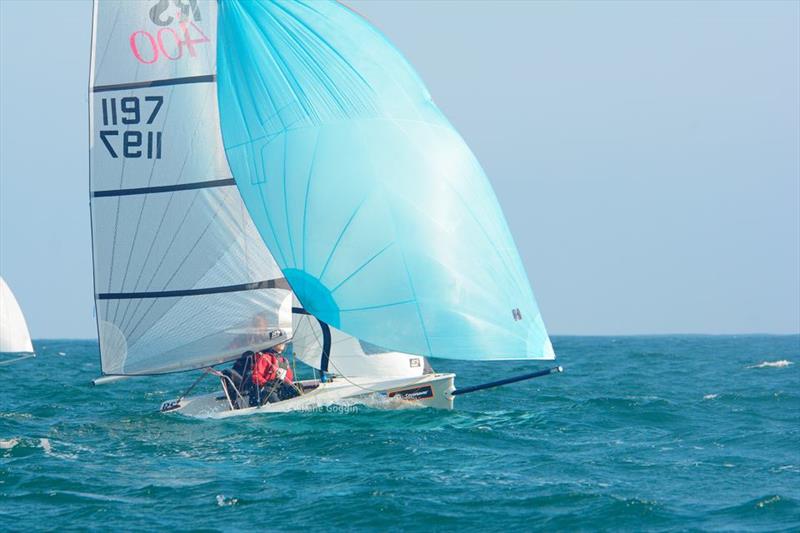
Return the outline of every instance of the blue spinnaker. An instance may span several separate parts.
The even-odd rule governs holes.
[[[304,307],[319,319],[355,337],[392,350],[435,357],[465,359],[549,359],[555,357],[521,260],[493,191],[476,157],[436,106],[419,77],[400,53],[364,19],[339,3],[323,1],[224,1],[220,2],[218,58],[218,96],[225,150],[235,180],[255,225]]]

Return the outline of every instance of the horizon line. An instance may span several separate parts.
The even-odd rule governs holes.
[[[617,337],[669,337],[667,336],[684,337],[700,336],[711,337],[758,336],[800,336],[800,331],[788,333],[752,332],[728,333],[629,333],[615,334],[611,333],[593,334],[561,333],[550,334],[549,337],[606,337],[610,338]],[[31,339],[34,341],[98,341],[97,337],[41,337]]]

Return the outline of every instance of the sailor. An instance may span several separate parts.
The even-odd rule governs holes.
[[[255,356],[252,376],[252,380],[257,397],[255,400],[258,406],[267,402],[272,403],[297,396],[299,392],[293,382],[293,373],[290,364],[283,355],[285,344],[281,343],[267,350],[260,352]],[[251,396],[251,406],[254,398]]]
[[[244,407],[244,396],[246,392],[249,393],[248,389],[251,382],[249,378],[252,374],[255,362],[255,353],[252,351],[245,351],[235,363],[232,367],[223,371],[222,383],[225,392],[232,404],[238,408]]]

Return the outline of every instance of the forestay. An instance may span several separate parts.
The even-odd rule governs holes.
[[[244,350],[269,346],[291,335],[291,295],[280,271],[258,235],[236,189],[221,147],[215,78],[217,1],[103,1],[94,4],[90,101],[91,145],[91,197],[96,307],[103,373],[108,374],[150,374],[196,368],[232,359]]]
[[[359,16],[335,1],[224,1],[220,3],[219,101],[225,149],[238,186],[257,228],[306,310],[332,327],[364,341],[394,351],[448,358],[475,359],[552,359],[553,351],[523,266],[495,195],[477,159],[437,107],[410,65],[386,39]]]

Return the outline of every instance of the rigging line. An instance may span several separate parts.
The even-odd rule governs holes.
[[[154,233],[156,237],[151,241],[146,255],[142,264],[143,266],[139,271],[138,275],[133,287],[135,291],[139,286],[139,284],[145,271],[144,266],[149,264],[149,260],[156,243],[158,240],[157,236],[161,235],[161,229],[168,213],[170,213],[170,207],[176,195],[171,194],[167,200],[167,204],[163,210],[159,223]],[[128,309],[127,308],[122,318],[121,325],[127,324]],[[137,302],[136,308],[133,308],[132,315],[133,317],[137,313],[141,302]],[[152,282],[153,278],[152,276],[148,282],[148,287]],[[166,254],[162,255],[162,261],[163,261]],[[123,326],[119,329],[125,330]],[[156,272],[152,274],[155,276]]]
[[[180,395],[176,401],[179,402],[189,394],[205,377],[205,376],[209,374],[212,367],[206,367],[199,377],[193,382],[191,386]]]
[[[116,27],[119,17],[121,10],[122,12],[121,5],[117,5],[117,7],[109,34],[109,39],[107,40],[104,48],[103,53],[100,59],[100,64],[95,66],[94,71],[96,74],[96,71],[101,69],[107,56],[108,49],[110,44],[113,39],[110,37],[114,35],[114,31]],[[99,4],[95,3],[96,9]],[[94,28],[95,32],[96,35],[96,28]],[[99,12],[97,17],[99,19]]]
[[[114,266],[116,251],[116,245],[119,226],[119,215],[121,199],[117,198],[115,210],[114,229],[111,250],[111,256],[109,264],[107,291],[111,291],[112,282],[114,278],[113,271],[114,273]],[[119,187],[121,187],[123,181],[126,159],[123,159],[121,167],[120,178],[120,183]],[[120,304],[118,302],[114,312],[114,321],[115,321],[117,312]]]
[[[237,68],[235,70],[231,68],[237,75],[239,85],[250,86],[246,82],[247,75],[244,72],[245,65],[240,61],[236,61],[232,63],[229,61],[227,63],[236,64]],[[267,121],[263,119],[261,112],[261,106],[253,96],[252,91],[248,91],[251,102],[251,107],[255,112],[263,131],[263,125]],[[263,33],[252,17],[243,12],[239,17],[244,21],[258,33]],[[250,70],[254,70],[260,84],[260,87],[268,87],[268,85],[264,79],[260,68]],[[273,105],[274,110],[275,106],[269,91],[261,91],[269,96],[267,97]],[[278,69],[280,72],[280,67],[276,64],[272,54],[268,54],[273,63]],[[285,130],[286,126],[281,116],[279,117],[281,124]],[[237,94],[235,90],[233,94]],[[242,113],[243,119],[245,115]]]
[[[303,125],[297,125],[304,120],[301,118],[297,118],[293,121],[289,121],[281,130],[256,136],[252,136],[252,132],[250,132],[248,128],[248,133],[250,136],[247,141],[231,144],[224,147],[226,151],[232,151],[247,145],[255,143],[259,141],[267,140],[266,144],[272,141],[283,133],[299,130],[308,127]],[[292,104],[288,104],[280,109],[282,110],[287,108]],[[278,113],[273,113],[268,119],[278,115]],[[240,99],[234,95],[239,106]]]
[[[247,223],[246,213],[246,209],[241,198],[241,196],[237,188],[235,195],[236,198],[240,224],[239,229],[239,234],[235,237],[240,240],[241,244],[240,244],[244,258],[245,270],[248,278],[251,279],[254,277],[254,268],[250,258],[249,235],[249,227]]]
[[[145,196],[140,209],[138,218],[127,260],[122,282],[119,289],[124,289],[129,269],[130,263],[138,236],[143,213],[149,197]],[[170,88],[166,107],[163,115],[162,126],[167,122],[173,99],[174,88]],[[155,169],[157,160],[153,159],[151,166],[150,173],[148,177],[147,186],[151,185],[153,176]],[[120,302],[117,302],[112,320],[112,323],[117,324],[117,318],[119,310]],[[125,160],[123,160],[123,174],[120,179],[119,189],[121,190],[123,181]],[[128,308],[127,304],[123,313],[123,321],[127,314]],[[121,201],[118,197],[117,206],[118,211]],[[115,224],[115,241],[118,228]],[[139,68],[137,65],[137,74]]]
[[[320,131],[315,131],[315,141],[308,173],[305,193],[303,213],[302,238],[301,252],[302,268],[304,271],[306,267],[306,253],[308,206],[309,195],[311,180],[315,166],[320,134]]]
[[[409,287],[411,291],[424,337],[428,348],[428,355],[432,357],[432,351],[429,338],[425,324],[423,319],[421,310],[414,286],[410,271],[409,272],[404,250],[401,247],[398,252],[403,263],[403,267],[405,271]],[[393,208],[388,210],[393,229],[393,234],[397,236],[397,221],[396,221]],[[374,170],[377,170],[375,163],[371,156],[368,154],[368,160]]]
[[[131,259],[133,256],[133,252],[136,247],[136,240],[138,239],[142,221],[142,216],[149,197],[145,196],[139,209],[139,215],[136,221],[136,229],[134,230],[133,237],[130,248],[128,251],[128,259],[125,265],[125,270],[120,285],[120,289],[125,288],[125,283],[128,279],[128,272],[130,271]],[[172,105],[173,89],[170,89],[169,96],[162,123],[162,129],[169,116],[169,111]],[[149,188],[153,181],[153,177],[156,167],[156,159],[153,159],[150,169],[150,174],[147,178],[147,185]],[[114,317],[112,321],[115,325],[117,322],[117,316],[120,304],[118,301],[114,311]],[[122,316],[124,320],[128,312],[128,305],[126,305]],[[123,185],[120,180],[120,187]]]
[[[433,356],[433,353],[426,325],[422,315],[421,309],[412,278],[406,260],[404,251],[400,249],[400,254],[413,298],[422,330],[428,349],[428,356]],[[391,213],[391,217],[394,224],[394,217]]]
[[[273,6],[282,11],[291,19],[304,28],[311,34],[315,36],[319,41],[330,53],[339,58],[342,63],[347,66],[353,76],[359,79],[367,90],[374,93],[372,87],[356,68],[332,45],[308,24],[303,21],[300,17],[290,12],[286,7],[274,2]],[[339,90],[328,75],[327,70],[309,53],[301,45],[299,50],[306,53],[306,62],[311,61],[315,64],[319,73],[332,83],[325,84],[326,87],[336,88],[337,92],[343,93],[343,91]],[[276,17],[272,16],[284,29],[284,30],[294,41],[299,42],[296,30],[290,30],[288,25],[278,22]],[[319,14],[321,14],[306,4],[302,4],[306,7]],[[334,61],[333,65],[338,65]],[[340,110],[344,112],[345,108]]]
[[[204,187],[192,187],[193,184],[187,184],[179,185],[178,183],[183,175],[186,163],[194,149],[194,145],[200,126],[203,121],[198,118],[195,124],[190,143],[175,184],[171,186],[157,187],[152,189],[161,189],[155,192],[164,192],[171,187],[177,190],[190,190]],[[132,242],[129,253],[124,276],[120,289],[124,288],[133,254],[141,225],[142,216],[150,196],[145,196],[140,209]],[[161,124],[163,128],[167,123],[174,99],[174,87],[170,87],[168,99],[166,107]],[[156,159],[153,159],[147,183],[147,189],[151,186],[156,166]],[[209,96],[214,91],[205,91],[202,108],[205,108],[208,102]],[[122,320],[124,321],[128,311],[129,305],[126,305]],[[115,311],[113,323],[116,323],[117,312]],[[214,180],[218,183],[225,180]],[[136,279],[138,284],[139,278]],[[168,249],[165,254],[169,252]]]
[[[296,79],[291,75],[291,71],[288,67],[285,60],[264,29],[258,24],[253,16],[247,15],[255,29],[261,35],[263,39],[262,43],[265,44],[268,51],[268,56],[280,74],[291,94],[291,96],[303,109],[307,118],[311,120],[313,111],[310,105],[310,101]],[[260,6],[266,11],[266,6]],[[275,17],[268,13],[273,19]],[[265,83],[264,87],[269,87]],[[259,4],[254,5],[259,6]]]
[[[185,216],[163,253],[161,260],[152,273],[146,288],[149,289],[169,252],[188,215],[191,211],[198,197],[196,193],[188,209]],[[192,154],[194,145],[200,125],[200,120],[195,125],[188,150],[186,150],[180,170],[177,174],[176,180],[173,185],[177,186],[183,176],[191,154]],[[158,239],[154,238],[151,242],[133,288],[135,290],[138,288],[145,270],[144,266],[148,265],[151,254]],[[156,236],[161,235],[161,229],[176,195],[173,194],[168,197],[167,203],[163,210],[161,218],[154,234]],[[142,301],[138,301],[132,311],[134,316],[137,314]],[[168,114],[172,100],[172,90],[171,88],[166,112]],[[121,321],[127,325],[128,306],[126,310]],[[217,150],[221,150],[221,146],[217,146]],[[167,118],[165,115],[165,123]]]
[[[146,196],[139,211],[139,221],[137,221],[136,228],[127,259],[120,289],[124,288],[128,275],[128,270],[139,231],[139,225],[144,207],[147,201]],[[111,253],[112,255],[111,268],[113,271],[114,265],[113,258],[116,252],[117,233],[119,229],[119,212],[121,200],[117,197],[116,211],[114,225],[114,240]],[[122,189],[122,185],[125,178],[125,166],[127,162],[127,158],[122,159],[122,168],[120,174],[118,189]],[[114,316],[110,321],[116,325],[119,311],[120,302],[118,302],[114,309]],[[155,158],[150,167],[150,174],[148,178],[148,186],[151,182],[156,163]],[[172,100],[171,98],[172,92],[164,112],[165,118],[169,113],[169,108]],[[137,64],[134,79],[139,78],[139,68],[141,65]],[[124,314],[127,314],[128,308],[126,305]],[[108,290],[111,291],[111,285],[109,284]],[[129,131],[130,127],[125,130]]]
[[[345,374],[341,373],[334,363],[331,363],[336,371],[336,376],[342,378],[349,383],[354,386],[360,389],[368,392],[373,393],[381,394],[385,392],[385,390],[377,390],[366,387],[358,384],[354,382],[349,378]]]
[[[109,264],[109,281],[107,290],[110,291],[113,277],[114,265],[114,261],[116,253],[116,246],[118,231],[120,205],[121,201],[117,199],[115,210],[115,215],[114,230],[112,242],[112,247],[111,260]],[[119,182],[118,188],[121,188],[124,181],[127,158],[123,158],[120,171]],[[134,79],[138,78],[140,70],[141,64],[137,63],[134,72]],[[113,322],[116,322],[116,317],[119,310],[119,301],[115,307]],[[119,10],[115,18],[119,15]],[[128,127],[125,132],[129,131]]]
[[[208,223],[202,233],[198,236],[193,245],[189,250],[181,262],[177,267],[170,278],[165,282],[163,288],[166,288],[178,273],[182,267],[192,254],[211,226],[212,226],[221,212],[218,208],[214,213],[214,215]],[[266,282],[268,285],[272,280],[274,285],[274,279]],[[223,205],[222,201],[217,205]],[[222,291],[226,293],[231,291]],[[249,285],[253,284],[244,284]]]
[[[159,270],[168,256],[168,252],[178,237],[189,216],[193,211],[193,207],[199,195],[199,190],[194,195],[189,207],[185,212],[181,221],[172,236],[172,238],[167,246],[167,252],[163,253],[161,258],[145,288],[148,292]],[[142,301],[139,301],[131,314],[131,320],[135,317],[138,312]],[[153,306],[151,304],[144,312],[137,323],[137,326]],[[127,331],[128,322],[125,322],[123,331]],[[170,200],[175,196],[171,195]],[[131,330],[131,334],[135,328],[135,327]],[[151,243],[154,244],[155,240]],[[143,269],[140,274],[144,271]]]
[[[283,265],[287,265],[283,251],[277,239],[266,205],[262,188],[258,183],[252,183],[252,179],[250,184],[258,190],[261,201],[262,208],[275,240],[275,245],[281,257]],[[243,107],[240,96],[236,91],[232,91],[232,95],[236,102],[243,123],[247,132],[249,138],[252,135],[250,129],[247,125],[247,120],[242,111]],[[240,79],[246,75],[241,71],[242,67],[240,62],[236,62],[237,68],[231,67],[232,76],[241,84],[244,80]],[[243,144],[244,147],[247,152],[253,152],[254,141],[251,139]],[[259,107],[255,101],[252,94],[248,93],[251,104],[258,114]],[[250,159],[254,159],[254,154],[246,154]],[[270,255],[274,256],[274,252],[270,249]],[[257,70],[257,74],[261,79],[261,74]],[[223,147],[227,155],[228,148]],[[261,232],[259,229],[259,236]],[[259,116],[259,122],[261,121]]]
[[[36,357],[35,353],[31,353],[31,354],[22,355],[12,359],[0,362],[0,366],[9,364],[20,361],[25,359],[32,358]]]
[[[235,201],[239,210],[241,221],[241,230],[240,235],[242,244],[242,248],[245,258],[245,265],[248,276],[252,278],[254,274],[251,265],[248,239],[250,226],[247,222],[252,221],[241,193],[237,185],[235,195]],[[229,173],[232,177],[231,179],[235,186],[235,179],[227,162],[227,150],[224,144],[224,140],[221,130],[220,135],[221,142],[218,149],[226,160],[226,167]],[[219,90],[216,98],[217,114],[217,122],[220,123],[219,98]],[[258,229],[254,227],[256,239],[261,240]],[[217,67],[220,61],[225,61],[224,52],[223,50],[222,59],[217,58]],[[268,258],[275,262],[271,252],[267,251]],[[238,96],[234,94],[234,98],[239,102]],[[256,247],[256,256],[258,249],[257,244]],[[220,130],[222,129],[218,124]]]
[[[521,286],[519,276],[514,274],[511,270],[509,263],[513,263],[513,257],[503,257],[494,240],[490,238],[480,219],[474,212],[458,190],[453,185],[450,180],[445,179],[444,183],[457,197],[469,215],[478,226],[485,240],[492,248],[496,256],[506,272],[509,283],[502,285],[509,301],[515,301],[515,296],[511,290],[512,285]],[[400,121],[394,119],[390,121],[397,125],[402,133],[415,148],[417,152],[420,156],[425,157],[426,150],[417,139],[404,128]],[[485,173],[476,160],[474,161],[480,169],[483,180],[478,179],[478,185],[482,188],[486,189],[485,181],[489,179],[485,177]],[[447,130],[443,125],[436,124],[437,127]],[[495,203],[498,203],[495,195]],[[449,174],[444,177],[450,177]]]
[[[473,211],[460,193],[449,182],[445,182],[449,189],[454,192],[470,216],[478,226],[485,240],[491,247],[499,261],[503,267],[509,280],[518,286],[525,285],[520,283],[519,276],[514,274],[510,267],[510,263],[513,263],[513,258],[504,258],[496,244],[490,237],[480,220]],[[504,285],[507,296],[510,301],[514,301],[514,294],[510,291],[511,283]]]
[[[307,51],[295,31],[281,21],[265,6],[259,6],[274,22],[280,33],[290,53],[316,80],[334,100],[341,112],[345,110],[339,101],[342,97],[341,92],[325,70]],[[276,47],[272,46],[275,50],[276,55],[288,72],[291,72],[284,58],[278,51]],[[301,85],[297,81],[296,76],[292,76],[293,81],[302,89]],[[317,35],[319,41],[325,44],[324,40]],[[309,40],[307,46],[313,44],[313,40]],[[294,17],[289,12],[289,18]],[[269,27],[269,22],[264,24]],[[338,91],[340,96],[335,95]],[[336,65],[332,63],[331,68]]]
[[[289,266],[286,260],[286,256],[279,241],[274,225],[270,216],[262,184],[257,184],[255,187],[259,194],[261,201],[261,206],[273,237],[275,245],[281,257],[282,262],[284,266]],[[271,248],[267,248],[271,251]]]
[[[350,225],[369,197],[369,195],[366,195],[351,215],[339,234],[317,279],[321,282],[330,263],[343,237],[347,231]]]
[[[348,308],[339,310],[340,313],[369,310],[395,306],[407,304],[416,302],[416,299],[407,299],[407,300],[377,305],[360,307],[356,308]]]
[[[375,254],[338,284],[334,288],[330,290],[331,295],[332,294],[359,272],[390,247],[395,243],[393,242],[387,245],[382,249]]]
[[[292,236],[292,230],[289,217],[288,196],[288,191],[286,186],[287,180],[287,155],[289,142],[288,141],[288,136],[282,136],[283,142],[283,186],[284,208],[284,212],[286,223],[289,245],[294,267],[297,268],[297,261]]]
[[[162,288],[166,288],[179,272],[185,263],[192,254],[209,229],[214,223],[219,215],[220,209],[216,209],[213,216],[199,236],[197,238],[194,243],[178,266],[175,269],[173,273],[164,284]],[[148,308],[142,316],[143,319],[156,302],[153,302]],[[131,337],[136,328],[135,326],[131,331]],[[137,325],[141,323],[141,318]]]
[[[244,86],[250,88],[248,77],[244,72],[244,66],[242,61],[234,60],[230,61],[229,47],[223,47],[223,54],[224,64],[230,65],[231,75],[236,81],[235,86]],[[259,101],[254,96],[253,90],[248,90],[247,95],[250,101],[250,108],[253,109],[262,131],[266,137],[266,132],[264,128],[265,121],[275,115],[271,115],[265,118],[262,115],[261,106]],[[246,125],[247,121],[243,111],[244,107],[241,103],[241,98],[236,90],[230,91],[236,101],[237,108],[248,133],[248,137],[252,133]],[[267,86],[260,69],[255,69],[255,73],[262,87]],[[273,109],[277,107],[274,102],[271,94],[267,91],[262,91],[267,97]],[[283,122],[282,117],[278,116],[284,130],[286,126]]]
[[[456,195],[463,206],[473,220],[478,226],[486,242],[490,245],[509,276],[509,280],[519,285],[518,278],[510,270],[508,264],[508,258],[504,258],[493,239],[490,238],[480,219],[474,212],[458,190],[454,186],[450,180],[445,179],[444,184]],[[392,119],[391,122],[395,123],[403,135],[416,150],[419,155],[424,158],[426,153],[426,147],[422,145],[412,134],[408,132],[401,122],[411,122],[409,121],[401,121]],[[488,179],[476,159],[475,161],[481,171],[484,180],[477,179],[478,185],[485,189],[485,184],[482,182]],[[510,302],[513,300],[512,296],[509,292],[509,289],[506,290]],[[448,129],[438,124],[434,125],[446,131]],[[444,178],[450,177],[449,172]],[[494,201],[497,203],[496,196]]]

